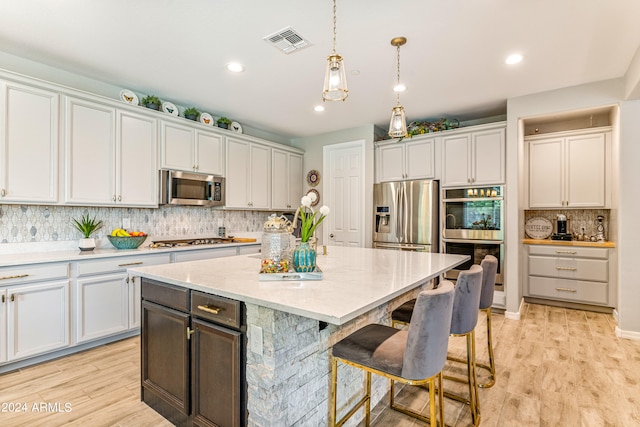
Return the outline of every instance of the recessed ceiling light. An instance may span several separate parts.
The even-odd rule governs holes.
[[[314,107],[314,111],[319,112],[323,112],[325,109],[325,107],[321,105],[318,105]]]
[[[522,61],[523,60],[523,56],[519,54],[512,54],[506,58],[505,63],[511,65],[516,64]]]
[[[232,63],[228,63],[226,66],[227,69],[232,72],[237,73],[244,71],[244,67],[242,64],[234,62],[230,62]]]
[[[402,92],[406,90],[406,86],[404,84],[400,83],[399,83],[395,85],[393,89],[394,92]]]

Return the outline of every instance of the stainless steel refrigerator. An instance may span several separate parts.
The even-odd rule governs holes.
[[[374,185],[374,221],[373,248],[381,248],[435,252],[439,251],[438,245],[439,239],[438,231],[439,205],[439,182],[435,180],[415,180],[411,181],[386,182]]]

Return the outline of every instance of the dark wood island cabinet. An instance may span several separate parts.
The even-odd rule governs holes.
[[[141,337],[142,369],[141,387],[143,401],[177,426],[194,426],[239,427],[246,424],[246,391],[244,369],[246,357],[244,309],[241,302],[147,279],[142,280],[142,333]]]

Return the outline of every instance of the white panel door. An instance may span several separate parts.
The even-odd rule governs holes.
[[[29,203],[56,203],[58,199],[58,153],[59,139],[58,134],[59,106],[59,97],[56,93],[4,81],[1,85],[0,104],[0,174],[0,202]]]
[[[64,280],[43,284],[8,288],[7,309],[7,320],[8,333],[7,360],[11,361],[69,346],[69,280]]]
[[[129,290],[126,281],[127,274],[117,273],[119,274],[102,275],[89,278],[78,279],[76,285],[76,299],[75,303],[76,323],[76,342],[81,343],[128,330],[128,310]]]
[[[397,143],[393,145],[389,145],[379,146],[377,150],[378,159],[377,164],[378,173],[377,174],[378,182],[405,180],[405,170],[404,166],[405,156],[405,149],[403,143]]]
[[[529,153],[529,208],[559,208],[563,207],[564,195],[564,161],[563,138],[552,138],[546,140],[530,141],[528,145]]]
[[[567,178],[566,199],[568,207],[605,207],[605,174],[606,144],[604,132],[593,135],[585,135],[566,138],[567,162]]]
[[[272,173],[271,177],[272,183],[272,201],[271,205],[272,209],[287,209],[291,208],[290,202],[289,179],[289,153],[276,149],[272,149],[272,156],[271,163]]]
[[[326,178],[325,182],[328,187],[327,204],[331,211],[330,215],[323,221],[323,241],[333,245],[364,247],[364,183],[364,144],[354,143],[346,143],[324,147],[325,171]]]
[[[115,186],[115,109],[90,102],[71,98],[67,98],[66,107],[66,124],[65,133],[67,168],[67,177],[65,202],[81,204],[113,204],[117,198]]]
[[[251,144],[250,151],[250,208],[269,209],[271,204],[271,148],[264,146],[255,144]]]
[[[117,123],[118,141],[118,152],[116,168],[117,174],[117,202],[129,206],[147,206],[156,207],[158,203],[157,132],[157,123],[155,119],[119,110]]]
[[[161,148],[162,152],[161,159],[162,168],[189,171],[195,171],[195,130],[189,127],[161,121]]]
[[[250,173],[250,155],[249,151],[250,143],[242,140],[227,138],[226,169],[226,207],[245,208],[249,207],[250,197],[249,181]]]
[[[472,175],[474,185],[490,185],[503,184],[505,181],[505,129],[501,128],[482,132],[474,132],[472,136],[473,140],[472,151]]]
[[[470,149],[471,139],[470,135],[460,135],[458,136],[443,137],[442,141],[443,159],[442,173],[443,177],[442,182],[443,187],[465,186],[472,185],[469,168],[471,151]]]
[[[224,147],[222,137],[216,134],[207,132],[197,131],[196,136],[196,172],[206,173],[223,176],[224,174]]]
[[[429,139],[425,140],[407,142],[405,148],[405,163],[406,167],[405,176],[406,179],[431,179],[435,177],[435,155],[434,151],[435,143],[435,139]]]

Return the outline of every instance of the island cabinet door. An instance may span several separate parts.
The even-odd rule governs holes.
[[[204,427],[214,426],[227,427],[241,427],[244,422],[244,416],[242,408],[242,379],[241,332],[236,331],[193,318],[192,325],[194,335],[191,340],[192,350],[192,421],[194,425]]]
[[[188,416],[189,410],[189,350],[188,339],[190,315],[147,301],[142,301],[142,332],[141,336],[142,364],[142,400],[171,421],[178,424]]]

